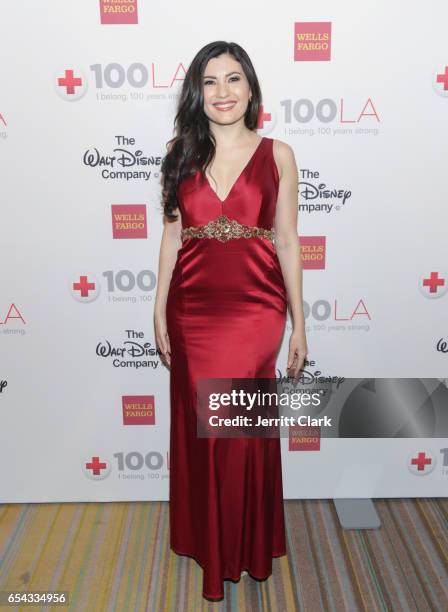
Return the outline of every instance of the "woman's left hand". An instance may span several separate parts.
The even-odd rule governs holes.
[[[304,327],[298,329],[294,329],[290,336],[289,345],[289,349],[287,367],[287,375],[297,381],[299,376],[299,372],[303,367],[305,359],[308,353],[306,335]]]

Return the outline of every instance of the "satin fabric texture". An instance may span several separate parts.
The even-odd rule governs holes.
[[[170,547],[176,554],[192,556],[203,569],[203,596],[214,601],[224,597],[224,579],[239,580],[242,571],[247,570],[252,577],[263,580],[272,573],[272,558],[286,554],[280,439],[276,438],[201,438],[197,436],[197,381],[202,378],[274,378],[276,362],[286,323],[287,299],[286,290],[274,243],[265,238],[264,237],[237,238],[222,242],[213,238],[187,238],[179,249],[170,284],[166,308],[167,326],[171,349],[170,388]],[[224,201],[215,192],[202,171],[180,181],[177,192],[183,227],[204,225],[222,215],[246,225],[269,229],[273,227],[280,179],[273,155],[273,138],[263,137]]]

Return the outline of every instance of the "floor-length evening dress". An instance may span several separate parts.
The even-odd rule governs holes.
[[[287,305],[286,289],[275,247],[273,225],[279,185],[279,176],[273,154],[273,138],[263,137],[225,199],[221,201],[202,171],[185,178],[178,185],[178,199],[182,217],[182,242],[172,274],[167,301],[167,327],[171,348],[170,393],[171,409],[170,440],[170,546],[176,553],[193,557],[203,568],[203,597],[220,600],[224,595],[224,579],[239,580],[241,572],[246,569],[253,578],[266,579],[272,572],[272,557],[286,555],[280,438],[202,438],[197,436],[196,403],[196,381],[201,378],[274,378],[277,357],[285,326]]]

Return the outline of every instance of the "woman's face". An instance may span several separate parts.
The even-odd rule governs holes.
[[[241,64],[228,54],[223,54],[218,57],[210,59],[206,66],[203,79],[204,111],[210,120],[222,124],[231,124],[241,119],[246,111],[251,93],[248,81],[243,71]]]

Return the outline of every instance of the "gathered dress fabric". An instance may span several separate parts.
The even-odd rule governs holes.
[[[224,580],[239,580],[244,569],[254,578],[264,580],[272,573],[272,558],[286,554],[280,438],[259,437],[219,438],[197,437],[197,381],[202,378],[274,378],[277,358],[286,323],[287,295],[279,260],[273,242],[262,236],[239,237],[224,241],[208,237],[186,237],[178,253],[170,283],[166,308],[167,328],[171,349],[170,388],[170,547],[175,553],[192,557],[203,568],[203,596],[214,601],[224,598]],[[272,230],[279,187],[279,177],[273,154],[273,138],[263,137],[224,200],[219,198],[203,172],[184,178],[178,185],[178,200],[183,228],[203,226],[223,215],[241,224]]]

